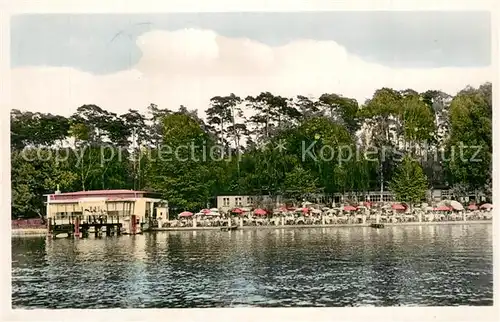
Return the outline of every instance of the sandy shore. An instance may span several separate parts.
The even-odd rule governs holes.
[[[272,229],[284,229],[307,228],[324,228],[347,227],[369,227],[369,224],[327,224],[323,225],[281,225],[273,226],[275,225],[255,226],[244,226],[242,227],[238,226],[238,230]],[[479,224],[492,223],[492,220],[476,220],[474,221],[458,221],[424,222],[415,222],[393,223],[383,223],[383,225],[387,227],[392,226],[417,226],[440,225],[460,225]],[[152,228],[151,231],[183,231],[206,230],[221,230],[221,227],[165,227],[163,228]]]

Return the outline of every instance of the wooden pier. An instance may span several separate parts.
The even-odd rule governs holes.
[[[220,227],[220,230],[223,231],[228,231],[237,230],[238,228],[238,226],[234,225],[232,226],[226,226]]]
[[[99,236],[106,235],[106,236],[126,234],[139,234],[148,229],[148,225],[154,216],[156,210],[161,208],[160,212],[167,212],[166,201],[160,199],[158,194],[152,192],[121,189],[117,190],[98,190],[69,192],[61,193],[59,190],[52,194],[47,195],[47,207],[48,233],[54,236],[66,234],[70,237],[87,237],[90,233]]]
[[[65,224],[49,226],[49,233],[55,238],[61,234],[66,234],[70,237],[78,237],[87,238],[92,232],[97,238],[103,235],[110,236],[118,236],[122,234],[122,223],[84,223],[80,224],[76,223],[74,224]]]

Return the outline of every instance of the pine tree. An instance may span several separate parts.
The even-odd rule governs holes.
[[[424,198],[428,187],[427,177],[424,173],[422,168],[418,162],[406,156],[397,168],[389,185],[390,190],[395,194],[397,200],[411,204],[418,203]]]

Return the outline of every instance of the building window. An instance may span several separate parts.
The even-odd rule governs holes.
[[[223,206],[225,207],[229,206],[229,198],[223,198]]]
[[[383,201],[386,202],[392,201],[392,195],[390,195],[384,194],[383,197]]]
[[[447,190],[442,190],[441,193],[441,197],[444,199],[450,199],[451,197],[451,191]]]
[[[239,197],[234,198],[236,199],[236,203],[235,201],[236,206],[242,206],[242,199],[243,198]]]
[[[252,205],[253,203],[253,198],[251,197],[247,197],[247,203],[248,205]]]

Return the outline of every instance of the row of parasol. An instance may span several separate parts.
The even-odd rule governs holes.
[[[265,215],[278,212],[282,213],[291,212],[297,212],[305,214],[313,213],[314,214],[319,214],[323,212],[329,212],[337,210],[342,210],[348,212],[365,209],[370,207],[370,203],[365,203],[365,206],[357,206],[347,205],[341,208],[331,209],[327,207],[321,209],[310,208],[304,207],[300,208],[282,207],[274,211],[269,211],[259,208],[253,210],[253,214],[262,216]],[[464,206],[457,201],[449,200],[444,200],[435,207],[426,207],[425,209],[429,211],[460,211],[465,210]],[[204,215],[205,216],[220,216],[219,209],[213,208],[211,209],[204,209],[195,214],[189,211],[185,211],[179,214],[179,217],[187,217]],[[399,211],[405,211],[409,208],[407,205],[400,203],[393,203],[395,204],[383,206],[383,209],[391,209]],[[479,206],[475,204],[471,204],[466,208],[473,211],[480,209],[487,210],[491,210],[494,206],[488,202]],[[233,208],[230,213],[237,214],[244,214],[252,211],[248,208],[247,208]]]
[[[204,215],[207,216],[216,216],[220,215],[219,210],[216,208],[213,208],[209,209],[203,209],[199,212],[195,214],[191,213],[193,212],[185,211],[179,214],[179,217],[188,217]]]
[[[461,211],[465,210],[465,208],[460,202],[453,200],[445,200],[440,202],[436,208],[432,208],[432,210],[443,211]],[[481,209],[484,210],[489,210],[493,209],[493,205],[489,203],[486,203],[479,206],[473,203],[469,205],[468,204],[467,209],[472,211]],[[430,210],[428,206],[427,210]]]
[[[183,217],[202,216],[220,216],[219,210],[215,208],[211,208],[213,209],[204,209],[195,214],[191,213],[193,212],[185,211],[179,214],[179,217]],[[252,211],[251,210],[247,208],[234,208],[234,209],[230,211],[235,214],[242,214],[248,212]],[[252,212],[257,215],[266,215],[267,211],[263,209],[256,209]]]

